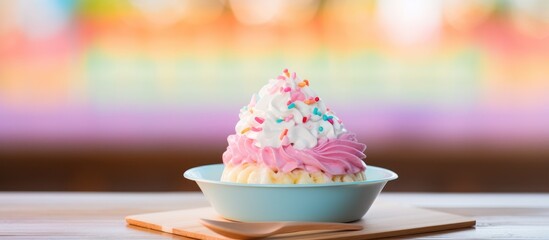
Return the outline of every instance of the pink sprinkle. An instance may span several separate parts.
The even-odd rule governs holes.
[[[333,126],[334,122],[333,119],[328,119],[327,121],[331,123]]]
[[[252,127],[251,130],[257,132],[261,131],[263,129],[261,127],[255,128],[257,127]]]
[[[296,74],[294,71],[291,76],[292,79],[295,79],[296,78]]]
[[[338,123],[340,123],[341,125],[342,121],[341,119],[340,119],[338,119]]]
[[[290,93],[292,95],[290,96],[292,101],[305,101],[306,98],[304,93],[300,91],[299,90],[301,89],[297,88],[297,91],[294,91]]]
[[[290,87],[286,87],[285,89],[284,87],[284,92],[290,92],[291,90],[291,88]]]
[[[288,116],[284,118],[284,121],[288,122],[289,121],[292,119],[293,119],[294,115],[293,117],[293,114],[292,114],[288,115]]]
[[[287,105],[290,105],[292,102],[290,99],[287,103]]]
[[[262,124],[264,121],[264,119],[259,117],[255,117],[255,119],[258,123]]]
[[[276,78],[279,80],[284,80],[287,78],[284,76],[280,75]]]

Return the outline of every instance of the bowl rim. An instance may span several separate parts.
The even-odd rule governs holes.
[[[186,179],[191,180],[196,182],[200,182],[216,184],[221,185],[236,186],[245,187],[256,187],[279,188],[312,187],[323,187],[340,186],[357,185],[370,184],[382,182],[386,182],[397,179],[398,175],[394,172],[390,170],[384,168],[368,165],[367,164],[367,168],[372,168],[379,171],[383,171],[389,174],[388,177],[372,180],[359,181],[353,182],[338,182],[334,183],[312,184],[249,184],[229,182],[223,182],[219,180],[210,180],[191,176],[191,171],[197,171],[198,169],[208,167],[222,166],[225,164],[210,164],[206,165],[203,165],[191,168],[185,171],[183,175]]]

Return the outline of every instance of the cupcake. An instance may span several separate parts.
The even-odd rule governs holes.
[[[366,178],[365,173],[366,165],[363,161],[365,145],[358,142],[354,134],[348,131],[332,110],[327,108],[322,98],[315,94],[311,88],[309,80],[302,80],[294,73],[290,73],[286,68],[281,76],[270,80],[259,92],[253,95],[249,104],[240,110],[239,120],[235,127],[236,133],[228,137],[228,146],[223,155],[224,170],[220,181],[250,184],[313,184],[362,181]]]

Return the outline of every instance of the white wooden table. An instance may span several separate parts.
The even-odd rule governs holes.
[[[126,225],[123,217],[133,214],[200,207],[209,205],[201,193],[191,192],[163,193],[77,193],[55,192],[0,192],[0,238],[9,239],[143,239],[183,238],[176,236]],[[477,221],[476,228],[409,236],[410,239],[549,239],[549,194],[437,194],[415,193],[382,193],[378,200],[387,200],[406,203],[435,210],[474,217]]]

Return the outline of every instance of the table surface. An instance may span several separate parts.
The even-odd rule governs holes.
[[[202,207],[209,205],[201,193],[192,192],[182,193],[72,193],[50,192],[0,192],[0,238],[13,239],[102,239],[106,238],[123,239],[144,239],[183,238],[173,235],[126,225],[124,217],[128,215],[161,211]],[[418,193],[382,193],[377,201],[386,201],[401,202],[439,211],[474,217],[478,224],[473,228],[409,236],[407,239],[549,239],[549,194],[440,194]]]

